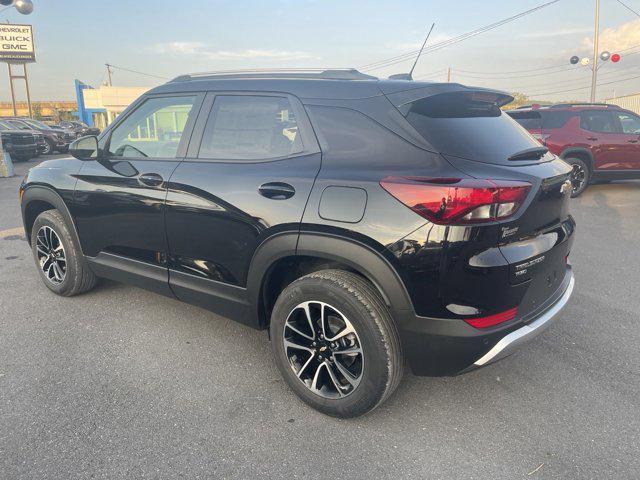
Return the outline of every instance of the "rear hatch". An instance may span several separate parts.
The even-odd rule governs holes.
[[[529,182],[531,186],[528,196],[517,211],[505,220],[483,224],[478,229],[475,251],[465,251],[467,266],[471,266],[486,251],[498,250],[506,262],[505,269],[508,284],[514,287],[514,298],[518,297],[518,313],[520,318],[526,318],[536,313],[563,290],[570,278],[566,263],[573,239],[574,222],[569,213],[570,189],[569,176],[572,168],[549,152],[524,128],[499,108],[513,99],[508,95],[500,92],[457,86],[460,88],[439,93],[431,87],[425,96],[418,89],[387,95],[414,129],[438,152],[456,168],[465,174],[478,179]]]

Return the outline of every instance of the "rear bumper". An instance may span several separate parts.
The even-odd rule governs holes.
[[[557,320],[560,313],[571,297],[575,283],[571,267],[567,265],[565,276],[556,290],[538,309],[507,325],[485,330],[475,329],[461,320],[457,320],[421,317],[412,312],[393,312],[399,324],[405,354],[414,374],[422,376],[452,376],[470,371],[494,362],[511,354],[520,346],[536,337]]]
[[[556,319],[568,302],[574,289],[575,281],[572,274],[569,283],[564,293],[557,302],[532,322],[508,334],[504,337],[485,354],[473,363],[474,367],[480,367],[505,357],[512,353],[520,346],[528,342],[539,335],[551,325]]]

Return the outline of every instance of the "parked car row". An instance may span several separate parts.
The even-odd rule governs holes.
[[[100,132],[99,129],[89,127],[81,122],[64,122],[60,125],[50,126],[38,120],[24,117],[0,117],[0,127],[3,149],[9,153],[16,161],[26,161],[41,155],[52,154],[56,152],[65,153],[69,150],[69,144],[79,137],[87,135],[94,135]]]

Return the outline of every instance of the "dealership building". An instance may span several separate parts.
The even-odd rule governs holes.
[[[101,85],[100,87],[95,88],[79,80],[75,80],[75,89],[78,109],[77,114],[79,119],[89,125],[98,127],[102,130],[118,116],[123,110],[140,96],[148,90],[148,88],[142,87],[118,87]]]

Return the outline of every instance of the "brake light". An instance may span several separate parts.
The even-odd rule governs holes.
[[[483,317],[479,317],[471,319],[464,319],[465,322],[472,326],[476,328],[486,328],[494,326],[514,319],[517,313],[517,307],[508,310],[497,314]]]
[[[432,222],[440,224],[464,224],[500,220],[513,215],[523,203],[531,187],[528,182],[496,180],[447,178],[391,177],[386,177],[379,183],[385,190],[415,212]]]

